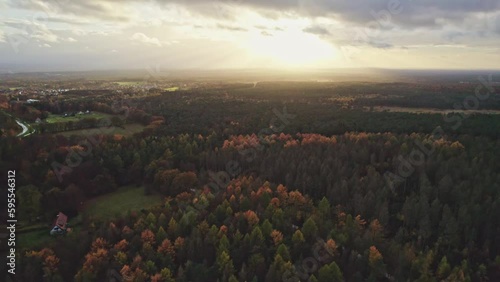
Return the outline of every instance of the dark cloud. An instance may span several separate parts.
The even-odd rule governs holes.
[[[269,10],[276,12],[293,12],[305,16],[313,17],[318,16],[330,16],[338,18],[348,22],[354,22],[360,24],[367,24],[373,21],[378,21],[384,23],[390,23],[404,27],[423,27],[438,26],[444,21],[457,21],[462,21],[467,15],[480,12],[488,13],[500,10],[500,1],[495,0],[384,0],[266,0],[220,0],[211,2],[221,3],[226,5],[252,7],[258,9],[263,9],[262,13],[269,13]],[[210,0],[155,0],[160,3],[176,3],[187,6],[210,2]],[[442,22],[435,19],[442,19]]]
[[[497,15],[493,17],[490,19],[490,23],[491,29],[495,32],[500,35],[500,14],[497,14]]]
[[[494,0],[151,0],[161,4],[179,4],[200,13],[215,17],[230,17],[223,14],[232,12],[216,7],[246,7],[253,8],[264,15],[278,15],[282,13],[292,13],[308,17],[324,16],[337,18],[343,21],[359,24],[368,24],[374,21],[384,24],[393,24],[404,28],[427,27],[439,27],[447,22],[461,22],[469,15],[480,12],[485,13],[491,13],[500,10],[500,0]],[[59,13],[117,21],[125,21],[129,19],[126,7],[128,3],[143,4],[138,0],[52,0],[48,1],[18,0],[11,0],[7,3],[12,7],[41,11],[48,9]],[[237,19],[237,15],[232,16]]]
[[[302,30],[305,32],[317,35],[329,35],[330,33],[327,29],[320,26],[311,26],[304,29]]]
[[[453,41],[458,38],[463,37],[466,35],[464,32],[453,31],[451,32],[446,32],[443,36],[443,38],[449,41]]]
[[[386,42],[376,41],[369,41],[368,44],[369,45],[375,48],[382,49],[390,49],[394,47],[395,46],[391,44]]]

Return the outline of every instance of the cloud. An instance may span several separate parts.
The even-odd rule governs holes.
[[[241,27],[228,25],[220,24],[219,25],[218,23],[217,28],[222,29],[233,31],[249,31],[246,29]]]
[[[360,58],[377,48],[377,53],[395,57],[406,45],[409,52],[434,55],[445,50],[434,46],[466,46],[471,55],[486,56],[485,50],[498,50],[500,35],[500,0],[244,0],[4,0],[0,0],[0,6],[7,16],[0,20],[0,41],[10,41],[11,36],[21,37],[25,52],[23,58],[10,59],[4,49],[0,48],[0,62],[17,60],[31,63],[28,59],[35,59],[53,64],[59,60],[66,62],[68,58],[46,57],[48,53],[62,55],[71,42],[71,54],[83,54],[82,65],[91,64],[89,57],[98,64],[101,53],[116,60],[111,62],[117,65],[135,64],[132,54],[142,46],[149,46],[147,55],[155,61],[161,58],[167,61],[193,56],[193,65],[199,65],[199,52],[209,54],[203,56],[210,60],[214,57],[210,52],[219,53],[220,46],[209,51],[204,51],[206,45],[222,41],[221,46],[233,43],[227,49],[238,55],[227,60],[227,65],[236,64],[244,60],[241,50],[251,50],[255,44],[245,45],[247,37],[251,39],[256,34],[262,36],[275,36],[299,33],[318,35],[316,39],[338,47],[358,48]],[[482,65],[493,65],[496,55],[477,62]],[[42,44],[51,45],[52,49],[39,49]],[[173,44],[173,39],[181,40],[182,44]],[[119,52],[110,57],[114,48]],[[164,48],[169,48],[169,53],[165,55]],[[191,54],[187,46],[192,46]],[[55,44],[62,41],[67,44]],[[177,50],[174,56],[171,50]]]
[[[463,32],[455,31],[452,31],[444,33],[443,38],[444,38],[449,41],[453,41],[458,38],[465,36],[465,33]]]
[[[292,12],[304,17],[311,17],[332,16],[345,22],[350,22],[364,25],[373,21],[388,22],[406,28],[442,26],[448,22],[462,22],[466,16],[478,13],[490,13],[500,10],[500,0],[420,0],[416,1],[408,0],[358,0],[354,1],[340,0],[242,0],[238,1],[230,0],[217,1],[213,0],[155,0],[159,3],[174,3],[188,7],[196,7],[196,9],[209,15],[214,13],[213,9],[209,9],[207,3],[218,3],[232,7],[236,6],[256,9],[263,14]]]
[[[261,30],[261,35],[266,36],[274,36],[272,34],[264,30],[262,32]]]
[[[266,31],[271,31],[269,30],[276,31],[284,31],[284,29],[276,26],[272,27],[268,27],[261,25],[255,25],[254,28]]]
[[[158,38],[153,37],[149,37],[142,33],[134,33],[130,38],[131,40],[141,42],[150,45],[154,45],[159,47],[163,46],[162,45]]]
[[[498,13],[494,14],[486,15],[485,18],[486,23],[486,27],[488,30],[489,31],[497,34],[500,35],[500,10]]]
[[[425,28],[431,28],[442,27],[450,23],[462,23],[466,17],[481,13],[489,14],[500,11],[500,1],[496,0],[393,0],[357,0],[353,1],[343,0],[151,0],[164,9],[171,9],[173,5],[185,7],[189,11],[220,19],[237,20],[242,8],[252,9],[265,16],[278,17],[286,13],[312,18],[319,17],[332,17],[343,22],[348,22],[360,25],[365,25],[374,21],[385,24],[392,24],[407,29],[420,27]],[[143,4],[136,0],[73,0],[62,3],[55,1],[29,0],[8,0],[8,6],[16,8],[44,12],[50,15],[54,14],[66,16],[62,18],[58,17],[49,20],[65,22],[74,21],[76,25],[87,22],[76,19],[71,19],[67,16],[83,18],[96,18],[107,21],[129,21],[136,10],[137,4]]]
[[[62,2],[58,1],[25,0],[11,0],[7,3],[10,7],[15,8],[34,11],[41,13],[48,18],[53,15],[58,15],[62,14],[67,16],[70,15],[78,17],[93,18],[109,21],[128,21],[130,18],[131,10],[128,4],[132,3],[134,1],[127,0],[119,3],[114,0],[67,0]]]
[[[33,39],[40,41],[51,42],[58,42],[58,36],[51,31],[45,24],[42,24],[25,20],[10,20],[2,22],[4,25],[13,29],[17,29],[23,33],[22,35],[26,40]]]
[[[68,17],[56,17],[53,16],[43,19],[47,21],[47,22],[58,23],[63,23],[71,25],[85,25],[90,23],[90,21],[82,20],[77,19]]]
[[[391,44],[386,42],[378,41],[369,41],[368,44],[369,45],[375,48],[382,49],[389,49],[394,47],[395,46]]]
[[[311,26],[304,29],[303,28],[303,32],[305,32],[317,35],[329,35],[330,33],[327,29],[320,26]]]

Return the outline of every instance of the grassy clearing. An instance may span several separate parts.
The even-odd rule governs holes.
[[[51,225],[38,223],[28,226],[24,226],[18,230],[18,234],[16,238],[16,245],[19,246],[18,250],[29,249],[33,249],[48,245],[56,238],[50,235],[50,231],[53,226]],[[80,229],[80,227],[74,227],[81,224],[82,220],[81,216],[74,217],[76,218],[71,218],[68,222],[68,227],[72,229],[71,233],[72,232],[78,232]]]
[[[170,88],[166,88],[163,90],[171,92],[179,90],[179,87],[168,87]]]
[[[110,194],[93,199],[85,203],[85,208],[83,212],[85,217],[91,217],[103,219],[107,219],[119,214],[122,215],[131,210],[135,210],[146,209],[163,203],[163,197],[157,194],[149,195],[144,195],[144,187],[122,187]]]
[[[117,134],[125,136],[130,136],[136,133],[142,132],[144,130],[145,126],[141,124],[137,123],[127,124],[122,127],[116,127],[112,130],[108,129],[102,129],[98,128],[88,129],[75,130],[53,133],[58,135],[62,135],[66,137],[69,137],[73,135],[92,135],[105,133],[108,134]]]
[[[51,237],[49,233],[51,229],[50,227],[46,227],[46,228],[36,230],[24,233],[18,233],[17,237],[16,238],[16,245],[19,246],[19,249],[32,249],[39,246],[43,245],[51,239]]]
[[[110,117],[111,115],[103,113],[95,112],[93,112],[89,114],[78,114],[74,116],[70,116],[66,117],[59,115],[49,114],[45,121],[48,123],[56,123],[74,121],[78,121],[85,118],[90,118],[101,119],[106,117]]]

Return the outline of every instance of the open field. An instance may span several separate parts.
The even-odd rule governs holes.
[[[111,130],[112,129],[95,128],[89,129],[73,130],[61,132],[57,132],[53,134],[62,135],[68,137],[74,135],[86,135],[103,134],[101,133],[110,134],[117,134],[125,136],[130,136],[136,133],[142,132],[144,129],[146,127],[138,123],[134,123],[132,124],[126,124],[122,127],[115,127]]]
[[[90,118],[101,119],[107,117],[111,117],[111,115],[103,113],[95,112],[93,112],[89,114],[83,114],[72,116],[65,117],[61,115],[48,114],[50,115],[44,120],[48,123],[57,123],[61,122],[78,121],[85,118]]]
[[[163,89],[166,91],[170,91],[171,92],[179,90],[179,87],[171,87]]]
[[[105,219],[112,217],[118,214],[122,215],[131,210],[147,209],[156,205],[160,205],[163,201],[163,197],[155,194],[151,195],[144,195],[144,187],[121,187],[115,192],[95,198],[85,203],[84,214],[86,217],[90,216]]]
[[[437,114],[460,113],[465,113],[469,114],[473,113],[488,114],[500,114],[500,110],[480,110],[482,109],[474,110],[455,110],[449,109],[445,110],[443,109],[425,108],[419,108],[401,107],[379,106],[374,106],[372,110],[379,112],[387,111],[390,112],[396,112],[419,113],[432,114],[439,113]],[[365,107],[365,110],[370,110],[370,107]]]

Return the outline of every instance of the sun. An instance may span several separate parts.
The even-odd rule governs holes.
[[[269,35],[265,35],[261,33],[257,33],[251,36],[248,46],[249,51],[256,57],[268,59],[270,64],[288,67],[314,67],[325,64],[335,58],[337,54],[336,48],[332,45],[322,40],[313,34],[305,33],[299,30],[288,30]]]

